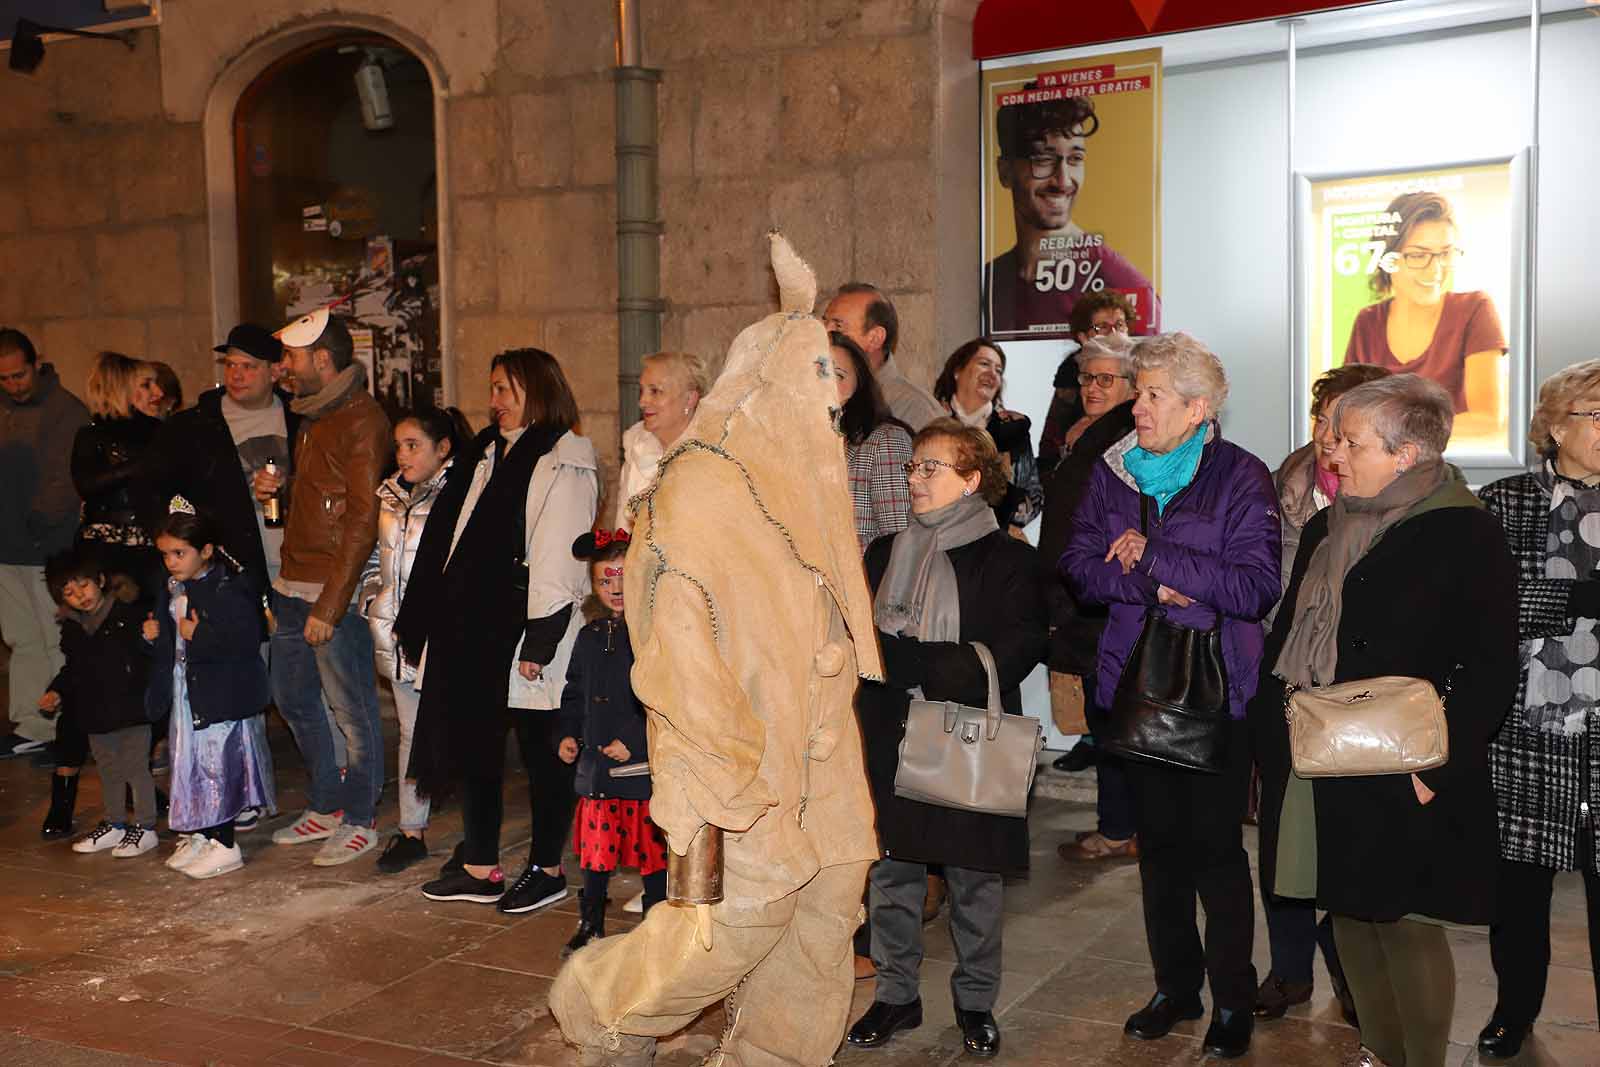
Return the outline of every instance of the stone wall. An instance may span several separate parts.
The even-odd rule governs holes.
[[[971,14],[939,16],[935,0],[835,0],[812,4],[757,0],[734,6],[715,0],[643,4],[643,62],[659,70],[660,204],[662,219],[663,348],[697,351],[717,365],[737,331],[771,311],[777,299],[767,261],[766,231],[781,227],[816,269],[824,292],[851,278],[875,281],[893,296],[903,320],[901,348],[909,373],[930,383],[953,340],[939,336],[934,314],[939,254],[935,214],[942,55],[955,37],[964,55]],[[483,93],[450,101],[456,284],[455,356],[464,407],[476,413],[490,355],[512,342],[540,344],[561,358],[584,410],[585,426],[613,470],[618,437],[612,20],[610,5],[502,1],[502,58]],[[969,304],[968,322],[976,323],[976,293],[951,297]],[[965,209],[976,219],[976,177]]]
[[[38,76],[8,76],[0,129],[15,150],[0,154],[0,320],[27,328],[76,389],[95,349],[110,347],[174,363],[191,389],[210,382],[212,332],[226,327],[211,276],[212,257],[225,264],[232,239],[208,231],[208,205],[230,197],[228,71],[246,66],[277,38],[345,25],[389,33],[422,55],[440,87],[446,347],[458,404],[478,422],[484,421],[488,358],[509,345],[539,345],[562,359],[612,482],[618,444],[613,7],[597,0],[461,0],[458,18],[442,20],[432,0],[267,0],[238,7],[209,0],[169,0],[160,31],[141,31],[135,53],[97,42],[53,43]],[[902,317],[901,357],[911,375],[930,383],[943,355],[976,326],[968,234],[977,217],[975,66],[965,57],[974,0],[747,0],[656,0],[643,4],[644,63],[660,70],[663,346],[697,351],[718,363],[735,333],[775,306],[764,233],[780,226],[817,269],[824,292],[849,279],[872,280],[892,294]]]
[[[191,399],[212,377],[202,141],[200,124],[170,122],[161,109],[161,43],[156,30],[141,30],[134,51],[98,41],[51,42],[40,70],[29,78],[5,71],[0,133],[7,147],[0,154],[0,322],[24,329],[70,387],[80,394],[93,354],[105,348],[174,365]]]

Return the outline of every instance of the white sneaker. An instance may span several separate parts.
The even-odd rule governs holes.
[[[89,832],[89,833],[72,844],[73,851],[80,853],[92,853],[116,848],[122,841],[125,834],[125,829],[114,825],[108,821],[103,820]]]
[[[623,906],[624,913],[633,913],[638,914],[643,912],[643,908],[644,894],[642,890],[627,901]]]
[[[273,832],[272,839],[275,844],[291,845],[327,839],[332,836],[341,825],[342,811],[325,814],[307,809],[290,825],[279,829]]]
[[[134,825],[127,828],[121,842],[111,851],[114,858],[128,858],[135,857],[154,850],[157,846],[157,835],[155,830]]]
[[[379,835],[375,828],[341,823],[323,845],[312,861],[315,866],[332,866],[347,863],[375,849],[379,842]]]
[[[177,845],[165,864],[169,869],[182,870],[202,854],[207,840],[201,833],[179,834]]]
[[[242,852],[237,845],[225,846],[213,839],[204,839],[199,856],[181,868],[182,872],[192,878],[199,879],[208,879],[240,869],[243,865]]]

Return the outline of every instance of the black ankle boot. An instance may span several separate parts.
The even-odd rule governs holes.
[[[51,806],[42,826],[41,835],[45,840],[54,840],[70,836],[73,829],[73,817],[79,781],[79,775],[65,776],[52,774],[51,778],[52,786]]]
[[[580,891],[580,922],[578,928],[561,951],[561,958],[567,958],[583,947],[591,940],[605,936],[604,921],[606,898],[602,896],[592,903],[585,894]]]

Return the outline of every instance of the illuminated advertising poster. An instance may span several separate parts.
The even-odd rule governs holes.
[[[1086,294],[1114,291],[1125,296],[1135,310],[1129,326],[1136,335],[1159,330],[1159,200],[1161,52],[1152,49],[984,71],[985,167],[983,306],[987,332],[999,337],[1070,335],[1069,318],[1074,304]]]
[[[1442,386],[1454,402],[1455,418],[1449,453],[1456,458],[1511,458],[1524,420],[1514,416],[1513,396],[1524,388],[1512,357],[1513,311],[1520,308],[1520,201],[1515,159],[1349,177],[1315,177],[1305,181],[1305,249],[1307,382],[1331,368],[1347,364],[1370,364],[1427,377]]]

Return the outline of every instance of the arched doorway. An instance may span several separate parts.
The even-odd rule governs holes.
[[[289,52],[264,69],[241,94],[233,115],[233,170],[237,236],[239,318],[273,325],[327,304],[346,317],[374,394],[390,411],[445,403],[441,349],[438,229],[439,225],[434,89],[427,67],[405,47],[388,36],[355,31],[327,36]]]

